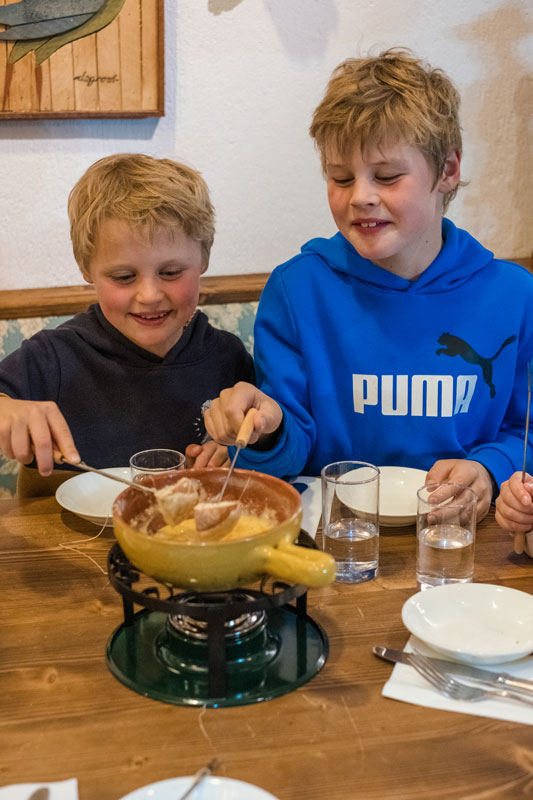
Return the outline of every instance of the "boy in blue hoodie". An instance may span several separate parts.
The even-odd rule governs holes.
[[[314,238],[293,258],[273,271],[261,297],[255,329],[255,362],[259,389],[241,383],[222,393],[206,415],[206,428],[214,440],[231,445],[244,414],[252,405],[259,410],[251,446],[239,456],[238,465],[283,476],[319,473],[324,464],[352,458],[380,465],[401,465],[429,470],[427,481],[450,481],[471,486],[478,497],[478,518],[485,516],[500,483],[521,465],[526,397],[526,365],[533,352],[533,277],[521,266],[501,261],[443,215],[460,184],[461,142],[458,93],[445,75],[414,58],[410,52],[392,48],[375,58],[347,60],[335,70],[323,99],[315,111],[310,130],[321,155],[331,210],[339,232],[330,239]]]
[[[18,494],[30,495],[50,493],[67,476],[66,467],[54,468],[53,449],[57,449],[73,464],[80,460],[99,468],[127,465],[131,454],[149,448],[170,448],[185,452],[191,466],[220,466],[228,460],[226,448],[212,441],[204,442],[203,404],[237,381],[254,381],[253,362],[240,340],[233,334],[213,328],[198,307],[200,276],[207,268],[214,235],[214,211],[204,179],[194,169],[169,159],[127,153],[104,157],[89,167],[70,193],[68,206],[74,255],[86,281],[94,285],[98,302],[54,330],[39,331],[0,363],[0,451],[24,464],[36,463],[19,473]]]

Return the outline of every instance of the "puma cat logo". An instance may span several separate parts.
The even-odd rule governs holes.
[[[436,355],[444,354],[451,357],[455,356],[459,356],[467,362],[481,367],[483,379],[490,389],[490,395],[493,399],[497,390],[492,381],[493,368],[492,363],[500,354],[505,347],[517,339],[516,335],[512,335],[504,341],[495,355],[489,359],[481,356],[466,342],[460,338],[450,333],[444,332],[437,341],[445,346],[436,350]]]

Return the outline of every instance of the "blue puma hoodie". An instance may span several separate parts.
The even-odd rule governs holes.
[[[241,453],[237,465],[281,476],[319,473],[323,466],[333,461],[355,459],[381,465],[397,465],[429,469],[437,459],[471,459],[483,463],[499,484],[522,465],[527,395],[527,361],[533,357],[533,276],[519,265],[499,260],[467,233],[444,218],[442,250],[431,265],[414,282],[398,276],[361,257],[340,232],[330,239],[316,238],[304,245],[298,255],[274,270],[261,297],[255,327],[255,357],[258,386],[280,404],[284,413],[283,430],[272,451],[263,452],[249,448]]]

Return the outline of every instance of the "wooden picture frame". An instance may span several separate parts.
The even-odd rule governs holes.
[[[85,23],[47,37],[12,42],[0,41],[0,121],[7,120],[65,118],[124,118],[157,117],[164,115],[164,0],[102,0],[96,13],[87,14]],[[3,6],[13,5],[13,0],[0,0],[0,16]],[[86,8],[93,9],[99,4],[93,0],[86,3]],[[10,26],[0,24],[0,32],[10,30]],[[84,0],[79,0],[79,10],[83,12]],[[19,27],[19,31],[28,31],[28,24]],[[64,0],[64,9],[70,4]]]

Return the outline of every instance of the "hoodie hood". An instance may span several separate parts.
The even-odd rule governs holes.
[[[473,274],[486,267],[493,259],[493,253],[486,249],[467,232],[456,227],[450,220],[445,218],[442,225],[443,245],[437,257],[415,281],[408,280],[378,266],[371,261],[360,256],[352,245],[340,232],[329,239],[315,238],[306,243],[301,249],[303,254],[316,254],[325,260],[332,269],[356,278],[369,285],[393,292],[412,292],[426,294],[440,293],[453,290],[471,278]]]

